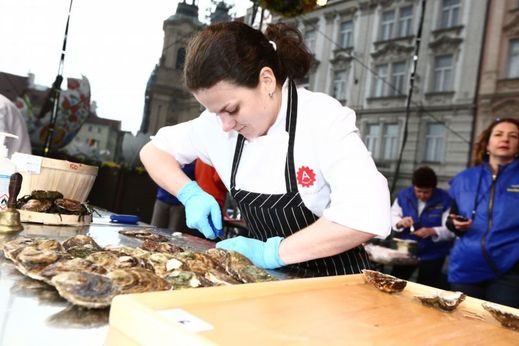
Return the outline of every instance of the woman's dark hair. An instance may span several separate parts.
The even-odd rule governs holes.
[[[413,186],[420,188],[435,188],[437,185],[437,176],[432,168],[426,166],[422,166],[415,170],[412,177],[412,182]]]
[[[305,45],[301,33],[297,30],[283,23],[271,24],[267,27],[265,34],[241,22],[232,21],[210,25],[197,34],[189,43],[184,68],[184,77],[187,88],[192,91],[204,88],[209,88],[221,81],[227,81],[237,85],[252,88],[256,87],[259,82],[259,72],[264,67],[270,67],[273,71],[279,85],[283,84],[287,77],[294,79],[302,78],[307,74],[312,61],[312,57]],[[273,41],[277,47],[276,49],[269,41]]]
[[[519,120],[512,118],[499,118],[494,121],[479,135],[478,140],[475,145],[473,159],[473,165],[478,165],[486,161],[488,155],[487,152],[487,148],[492,132],[496,125],[503,123],[510,123],[515,124],[519,132]]]

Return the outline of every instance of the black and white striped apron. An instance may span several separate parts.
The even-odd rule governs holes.
[[[289,81],[288,100],[286,123],[286,129],[289,134],[289,142],[285,168],[286,194],[265,194],[236,189],[235,179],[244,145],[245,139],[242,135],[238,136],[233,162],[231,177],[231,195],[236,200],[248,227],[250,237],[264,241],[273,236],[287,237],[315,222],[318,218],[304,204],[298,190],[294,164],[294,145],[296,129],[297,111],[297,93],[294,81]],[[305,277],[326,276],[359,273],[362,269],[369,268],[369,259],[363,247],[359,246],[348,251],[332,256],[290,265],[280,269],[298,277]]]

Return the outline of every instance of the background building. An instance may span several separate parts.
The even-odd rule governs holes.
[[[489,4],[484,46],[482,52],[482,60],[478,92],[477,113],[475,124],[475,133],[479,134],[487,125],[498,117],[512,117],[519,118],[519,1],[513,0],[490,0]]]
[[[283,21],[296,26],[304,35],[305,41],[315,57],[316,63],[305,84],[311,90],[329,93],[357,112],[357,126],[378,167],[392,183],[394,178],[401,147],[405,137],[407,138],[402,157],[401,165],[394,191],[410,184],[411,173],[419,165],[429,165],[437,172],[441,186],[445,187],[450,177],[465,168],[469,160],[476,104],[476,94],[487,4],[487,0],[445,0],[431,1],[409,0],[347,0],[343,1],[328,1],[327,5],[315,11],[293,19],[275,18],[274,21]],[[419,26],[422,26],[413,92],[409,108],[406,108]]]
[[[163,126],[172,125],[190,120],[198,116],[203,109],[198,102],[184,86],[183,77],[183,68],[187,45],[191,37],[205,26],[199,19],[199,9],[194,0],[190,5],[185,1],[178,4],[176,13],[164,21],[164,43],[159,64],[155,68],[149,79],[146,91],[145,111],[140,132],[154,134]],[[209,16],[211,23],[228,21],[232,19],[229,13],[230,7],[222,1],[217,4],[215,9]]]

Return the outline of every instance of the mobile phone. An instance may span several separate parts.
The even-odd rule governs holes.
[[[469,220],[469,219],[463,216],[457,215],[453,217],[458,221],[463,222],[465,222]]]

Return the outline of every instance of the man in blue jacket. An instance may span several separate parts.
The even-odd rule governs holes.
[[[391,209],[392,219],[392,224],[398,238],[414,240],[418,242],[418,256],[420,261],[418,266],[394,265],[391,274],[405,280],[409,279],[417,268],[418,272],[417,282],[422,284],[439,288],[447,289],[447,282],[442,273],[442,268],[452,245],[453,235],[444,225],[449,214],[451,199],[447,192],[437,187],[437,176],[430,167],[424,166],[414,170],[412,181],[413,185],[400,191]]]

